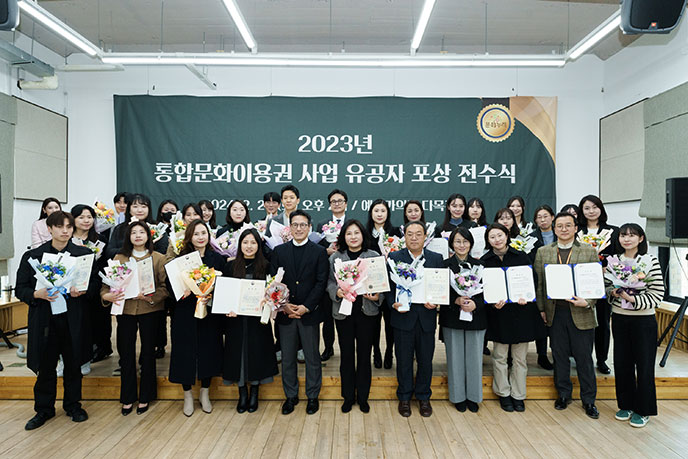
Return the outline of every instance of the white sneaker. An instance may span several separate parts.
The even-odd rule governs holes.
[[[90,362],[87,362],[81,366],[81,373],[82,375],[86,375],[90,373],[91,371],[91,369]]]
[[[60,358],[58,361],[56,370],[57,376],[58,377],[63,377],[64,371],[64,363],[61,357]]]

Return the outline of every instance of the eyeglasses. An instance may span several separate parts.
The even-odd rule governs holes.
[[[346,203],[346,201],[342,199],[335,199],[337,200],[331,200],[329,204],[338,205]]]
[[[466,240],[461,240],[463,241],[456,241],[455,240],[454,245],[470,245],[470,242]]]
[[[297,229],[302,228],[304,229],[309,227],[310,225],[307,223],[291,223],[290,227]]]

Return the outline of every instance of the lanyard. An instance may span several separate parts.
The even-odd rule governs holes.
[[[561,249],[557,248],[557,255],[559,264],[569,264],[570,259],[572,254],[572,248],[570,249],[567,257],[566,262],[563,262],[561,256],[560,250]]]

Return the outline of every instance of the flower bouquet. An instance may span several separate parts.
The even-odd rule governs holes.
[[[519,226],[519,235],[524,238],[530,235],[533,231],[534,226],[532,222],[528,222],[525,226]]]
[[[616,255],[607,257],[607,265],[604,277],[610,281],[616,289],[618,288],[630,295],[634,295],[646,288],[647,284],[651,279],[647,275],[646,271],[648,270],[652,263],[649,255],[643,255],[636,259],[631,259],[627,258],[621,259]],[[635,309],[633,304],[622,298],[621,301],[621,307],[625,309]]]
[[[479,265],[474,265],[469,268],[462,264],[458,273],[451,273],[450,278],[450,285],[460,297],[472,297],[475,295],[483,292],[482,276],[483,266]],[[462,309],[460,311],[460,320],[472,321],[473,317],[473,312],[467,312]]]
[[[430,242],[434,239],[435,234],[436,222],[429,222],[431,223],[426,223],[426,237],[424,243],[424,247],[427,247]]]
[[[44,260],[40,263],[35,259],[31,257],[28,261],[36,273],[34,276],[37,280],[35,290],[46,288],[50,297],[58,293],[57,299],[50,303],[53,316],[67,311],[67,306],[65,297],[69,294],[69,289],[73,276],[73,259],[68,255],[65,256],[60,256],[55,260],[46,260],[44,255]]]
[[[271,236],[265,239],[266,244],[272,249],[286,242],[290,241],[294,238],[292,237],[290,227],[281,224],[273,220],[270,224],[270,230]]]
[[[610,245],[613,232],[611,229],[600,230],[597,234],[589,233],[585,234],[581,231],[578,232],[577,237],[578,241],[582,243],[587,244],[591,246],[596,249],[598,255],[607,247]]]
[[[204,264],[196,268],[182,273],[182,279],[185,285],[190,291],[196,295],[197,301],[194,316],[195,318],[202,319],[207,316],[207,310],[206,306],[211,298],[211,293],[214,287],[217,274],[222,272],[216,272],[214,268],[210,268]]]
[[[176,212],[171,218],[171,226],[172,230],[170,234],[170,242],[173,246],[174,251],[178,256],[183,246],[184,234],[186,230],[186,225],[183,220],[181,212]]]
[[[331,244],[336,242],[342,227],[342,223],[335,223],[335,221],[331,221],[326,224],[322,226],[321,231],[322,236],[327,242]]]
[[[93,252],[95,256],[95,260],[97,260],[102,256],[104,247],[105,247],[105,243],[103,241],[99,241],[93,242],[87,240],[87,241],[84,242],[83,246],[89,249]]]
[[[267,228],[266,220],[260,220],[253,223],[254,228],[259,232],[260,236],[264,239]]]
[[[115,226],[116,224],[116,218],[115,213],[113,209],[106,206],[106,204],[102,202],[96,201],[94,205],[94,210],[96,214],[96,219],[94,223],[94,227],[99,234],[106,230]]]
[[[378,239],[378,245],[381,251],[381,254],[388,258],[389,253],[393,252],[398,251],[405,248],[405,241],[404,237],[392,236],[385,233],[381,233]]]
[[[235,258],[237,254],[237,244],[238,238],[234,235],[240,232],[228,231],[219,236],[218,238],[210,238],[210,244],[216,252],[226,257],[231,258]]]
[[[388,258],[387,262],[391,269],[390,278],[397,285],[396,298],[396,302],[401,304],[398,311],[409,311],[412,300],[412,293],[411,288],[423,282],[423,267],[421,258],[416,259],[410,264],[393,260]]]
[[[512,239],[511,238],[510,247],[523,252],[527,254],[531,252],[537,240],[534,236],[523,236],[519,235]]]
[[[155,225],[149,223],[148,225],[150,230],[150,234],[152,242],[155,243],[159,241],[164,235],[168,228],[168,224],[162,222]]]
[[[365,263],[361,259],[351,262],[344,262],[340,259],[335,259],[334,266],[335,278],[339,287],[344,293],[338,312],[343,315],[351,315],[353,302],[357,299],[357,290],[361,287],[368,276]]]
[[[290,295],[288,288],[282,281],[284,274],[284,270],[281,266],[277,271],[276,275],[268,279],[266,283],[266,288],[264,297],[262,301],[263,305],[263,312],[261,318],[261,323],[267,324],[270,317],[274,319],[277,313],[284,310],[283,307],[288,302]]]
[[[108,265],[99,275],[104,283],[110,287],[110,292],[117,294],[125,291],[132,281],[134,281],[135,273],[134,269],[132,269],[132,261],[123,263],[115,260],[109,260]],[[112,303],[111,315],[121,315],[123,312],[125,299]]]

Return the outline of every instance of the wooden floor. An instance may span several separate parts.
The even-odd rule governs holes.
[[[632,428],[628,423],[614,420],[616,405],[613,401],[599,402],[600,420],[586,418],[579,403],[575,403],[564,411],[555,411],[551,401],[527,401],[525,413],[504,413],[494,401],[483,402],[479,413],[458,413],[449,402],[439,401],[433,403],[434,413],[431,418],[421,418],[414,403],[411,418],[403,418],[396,412],[396,401],[373,401],[369,414],[362,414],[356,406],[351,413],[341,414],[339,402],[324,401],[319,412],[311,416],[305,414],[305,403],[299,404],[295,412],[288,416],[280,415],[280,402],[262,402],[257,413],[237,414],[234,402],[215,402],[213,413],[208,415],[197,409],[192,417],[186,418],[181,411],[182,403],[177,401],[156,401],[145,415],[121,417],[119,403],[106,401],[84,402],[90,417],[85,423],[75,424],[61,412],[39,429],[29,432],[24,430],[24,424],[33,414],[31,401],[0,401],[0,458],[55,457],[65,458],[102,457],[258,458],[405,457],[537,457],[668,458],[688,457],[688,401],[663,401],[659,403],[659,414],[643,429]]]

